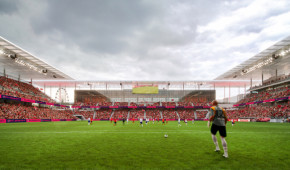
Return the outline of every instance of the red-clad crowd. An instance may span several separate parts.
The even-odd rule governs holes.
[[[236,109],[237,110],[227,110],[227,112],[228,118],[232,119],[245,118],[281,118],[290,117],[290,109],[289,102],[284,105],[268,106],[258,105],[260,106],[248,106]]]
[[[36,107],[28,106],[24,106],[20,104],[12,104],[0,103],[0,119],[77,119],[73,116],[73,112],[69,109],[55,110],[56,109],[46,108]]]
[[[279,87],[281,88],[272,89],[264,91],[262,91],[258,93],[252,93],[247,95],[244,99],[240,100],[237,104],[248,103],[248,102],[261,101],[269,99],[273,99],[282,97],[286,97],[290,96],[290,89],[287,87]]]
[[[2,95],[6,95],[15,97],[24,98],[28,99],[41,101],[46,102],[55,103],[51,98],[42,92],[37,88],[36,88],[30,84],[22,82],[12,79],[8,78],[4,76],[0,76],[0,94]]]

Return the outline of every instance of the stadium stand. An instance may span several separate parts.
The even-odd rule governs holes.
[[[20,104],[11,104],[1,103],[0,106],[0,119],[75,119],[74,115],[73,117],[73,112],[69,109],[64,109],[58,110],[49,108],[45,108],[28,106],[24,106],[19,103]]]
[[[54,103],[56,102],[51,99],[51,98],[30,84],[8,78],[9,77],[0,76],[0,94],[23,98],[34,100],[49,102]]]
[[[22,102],[18,103],[4,103],[1,99],[0,114],[0,119],[75,119],[74,115],[82,115],[86,119],[90,117],[91,118],[103,120],[109,120],[111,116],[117,119],[127,119],[128,115],[130,119],[134,118],[136,120],[144,116],[156,119],[161,119],[161,114],[166,119],[173,119],[177,120],[180,116],[181,119],[205,119],[208,110],[196,111],[192,109],[180,109],[182,108],[170,109],[160,108],[126,109],[122,108],[113,110],[108,108],[111,106],[162,106],[167,107],[190,106],[210,106],[210,103],[205,98],[199,97],[200,98],[189,97],[183,98],[183,100],[179,102],[164,102],[146,103],[124,102],[111,102],[104,96],[98,96],[98,98],[94,100],[91,99],[83,102],[75,102],[72,106],[96,106],[105,107],[94,111],[90,110],[76,109],[72,111],[68,109],[61,109],[42,107],[34,107],[30,105],[24,105]],[[260,103],[262,104],[249,105],[227,110],[229,119],[249,118],[258,120],[264,118],[286,118],[290,116],[289,101],[285,102],[285,101],[266,104]],[[0,76],[0,94],[5,95],[34,100],[55,103],[55,101],[35,87],[28,83],[21,82],[7,77],[8,76]],[[287,85],[283,84],[278,86],[270,86],[272,84],[286,80],[290,78],[290,75],[286,76],[282,75],[275,79],[271,78],[265,81],[264,85],[254,87],[251,89],[261,88],[246,95],[244,99],[240,100],[237,104],[247,103],[290,96],[290,90]]]

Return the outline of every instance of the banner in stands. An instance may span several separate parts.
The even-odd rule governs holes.
[[[25,102],[34,103],[35,103],[35,100],[28,99],[22,98],[21,97],[21,101]]]
[[[250,119],[238,119],[239,122],[250,122]]]
[[[275,100],[277,101],[282,100],[287,100],[288,98],[288,97],[284,97],[280,98],[276,98]],[[290,96],[289,98],[290,99]]]
[[[51,122],[51,119],[41,119],[41,122]]]
[[[255,121],[257,122],[269,122],[270,120],[270,118],[260,118]]]
[[[290,96],[286,97],[284,97],[272,99],[262,100],[264,101],[258,101],[246,103],[238,104],[232,106],[235,107],[247,105],[256,104],[262,103],[265,102],[263,103],[277,101],[281,100],[285,100],[289,99],[290,101]]]
[[[265,103],[266,102],[272,102],[276,100],[274,99],[270,99],[262,101]]]
[[[5,99],[14,100],[21,101],[21,98],[10,96],[5,95],[1,95],[1,98]]]
[[[41,122],[41,119],[27,119],[27,122]]]
[[[46,102],[39,101],[35,101],[35,103],[44,104],[46,104]]]
[[[26,119],[8,119],[7,118],[6,123],[15,123],[22,122],[26,122]]]
[[[0,123],[12,123],[27,122],[44,122],[59,121],[76,121],[76,119],[0,119]]]

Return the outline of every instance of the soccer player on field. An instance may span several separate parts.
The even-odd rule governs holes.
[[[132,118],[132,122],[134,125],[135,120],[136,119]]]
[[[90,118],[88,118],[88,125],[90,125]]]
[[[153,125],[155,120],[154,117],[152,121],[153,121]]]
[[[235,122],[233,118],[232,121],[232,126],[234,126]]]
[[[178,127],[181,126],[180,122],[180,118],[178,118]]]
[[[165,120],[166,119],[162,118],[162,125],[165,125]]]
[[[123,126],[125,123],[125,118],[123,118]]]
[[[184,121],[187,126],[187,119],[184,120]]]
[[[218,102],[215,99],[212,103],[213,106],[210,108],[210,112],[209,116],[210,116],[208,123],[208,126],[209,128],[212,121],[211,132],[213,141],[216,147],[216,150],[214,151],[220,151],[220,150],[216,136],[217,131],[219,131],[224,152],[223,157],[228,158],[228,153],[227,144],[225,138],[227,136],[226,131],[227,116],[225,110],[222,108],[218,106]]]
[[[110,119],[111,123],[112,123],[113,119],[112,116]]]
[[[115,117],[114,121],[114,125],[115,127],[117,123],[117,119]]]
[[[143,128],[143,118],[140,118],[140,124]]]
[[[93,119],[92,117],[90,120],[90,125],[92,125]]]
[[[192,119],[192,124],[194,124],[194,119]]]

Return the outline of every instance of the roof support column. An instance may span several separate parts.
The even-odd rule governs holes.
[[[263,72],[261,76],[262,78],[262,86],[263,84]]]
[[[228,103],[230,103],[230,92],[231,88],[230,87],[230,83],[229,85],[229,99]]]
[[[224,101],[225,99],[225,85],[224,87]]]
[[[61,84],[59,84],[59,99],[60,105],[62,103],[61,94]]]
[[[250,88],[252,88],[252,77],[250,80]]]
[[[244,97],[242,98],[245,98],[246,94],[246,83],[244,86]]]

